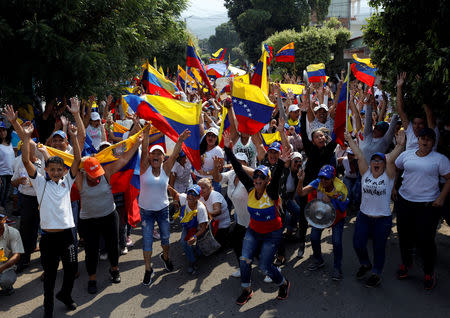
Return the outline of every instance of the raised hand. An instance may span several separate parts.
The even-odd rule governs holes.
[[[63,127],[67,127],[68,123],[69,123],[68,119],[64,116],[60,116],[61,122],[63,126]]]
[[[2,113],[2,115],[8,119],[8,121],[12,122],[17,120],[18,116],[18,112],[13,110],[15,109],[12,107],[14,106],[8,105],[7,104]]]
[[[397,87],[402,87],[404,84],[406,80],[406,72],[401,72],[401,73],[397,75]]]
[[[297,172],[297,176],[300,183],[300,180],[302,183],[305,177],[305,173],[303,169],[299,169],[298,174]]]
[[[23,132],[25,136],[29,138],[33,132],[34,131],[34,127],[32,123],[29,121],[27,121],[27,122],[23,124]]]
[[[71,124],[70,124],[68,128],[68,132],[70,136],[75,137],[77,136],[77,127],[75,125]]]
[[[230,135],[228,131],[225,132],[224,131],[222,137],[224,141],[224,146],[228,148],[230,148],[231,144],[231,139]]]
[[[71,106],[66,105],[66,107],[72,114],[79,113],[80,109],[80,102],[78,98],[77,97],[74,97],[70,98],[70,104]]]
[[[181,135],[179,135],[179,139],[177,140],[181,140],[183,143],[189,136],[190,138],[191,133],[187,128],[186,131],[185,129]]]
[[[223,167],[223,160],[220,158],[216,156],[213,158],[215,170],[216,168],[218,172],[222,171]]]
[[[397,144],[401,145],[401,146],[405,145],[406,141],[406,134],[404,130],[402,129],[400,129],[396,135],[396,140]]]
[[[292,155],[292,152],[290,147],[283,147],[283,150],[281,155],[280,158],[283,162],[286,162],[290,160]]]

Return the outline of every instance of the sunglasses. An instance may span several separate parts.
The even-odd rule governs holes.
[[[258,177],[259,178],[263,180],[265,180],[267,178],[264,174],[260,173],[255,173],[253,174],[253,178],[255,181]]]

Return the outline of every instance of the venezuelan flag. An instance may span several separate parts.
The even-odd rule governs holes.
[[[178,90],[175,84],[168,80],[162,75],[154,68],[147,62],[143,66],[144,70],[141,81],[147,94],[156,94],[162,96],[168,97],[169,98],[173,98],[173,93]]]
[[[220,49],[216,51],[216,52],[212,54],[212,59],[210,60],[214,61],[218,61],[216,60],[223,61],[225,54],[227,49],[226,48],[224,49],[225,48],[220,48]]]
[[[239,126],[238,128],[240,132],[252,135],[258,132],[264,125],[270,121],[272,113],[274,109],[274,105],[258,86],[250,84],[245,84],[238,81],[233,82],[232,97],[232,101],[233,107]]]
[[[316,82],[321,82],[322,79],[325,83],[326,82],[325,63],[320,63],[318,64],[312,64],[307,66],[307,71],[309,82],[313,83]]]
[[[277,53],[275,57],[275,61],[278,62],[295,62],[295,55],[294,46],[294,42],[292,42],[282,47]]]
[[[273,47],[268,45],[269,44],[264,44],[264,48],[267,52],[267,64],[270,65],[273,58]]]
[[[123,138],[123,134],[127,132],[128,130],[128,128],[117,123],[118,122],[113,122],[113,133],[115,137],[118,137]]]
[[[266,49],[264,49],[261,57],[256,66],[253,76],[251,80],[251,84],[261,87],[261,89],[267,96],[269,93],[269,87],[267,79],[267,58],[268,54]]]
[[[248,74],[241,75],[243,76],[238,76],[234,77],[234,81],[236,82],[237,81],[247,84],[250,84],[250,74],[246,73]]]
[[[304,85],[292,84],[280,84],[282,94],[287,94],[289,89],[291,90],[294,95],[295,96],[299,95],[300,97],[303,93],[303,89],[304,91],[305,87]]]
[[[266,151],[272,143],[276,141],[281,142],[281,136],[279,131],[274,132],[276,133],[263,133],[261,134],[263,145],[265,147]]]
[[[374,85],[376,75],[375,74],[377,70],[377,68],[372,64],[370,59],[362,59],[358,58],[356,54],[354,54],[353,57],[355,61],[356,62],[351,64],[351,68],[353,73],[357,79],[371,87]]]
[[[178,74],[177,81],[179,85],[179,89],[180,89],[184,90],[185,88],[186,83],[185,82],[187,78],[188,86],[189,87],[190,86],[194,88],[197,88],[197,84],[196,84],[194,79],[189,73],[189,71],[187,75],[186,72],[182,67],[178,65]]]
[[[215,97],[215,92],[212,86],[209,81],[204,65],[196,51],[193,43],[190,39],[187,48],[187,58],[186,65],[189,67],[193,67],[198,69],[201,77],[203,81],[208,87],[209,90],[211,94]]]
[[[199,117],[201,112],[201,104],[194,104],[152,95],[144,95],[140,96],[132,95],[128,95],[123,97],[126,103],[143,119],[152,121],[153,125],[169,138],[175,142],[177,141],[180,134],[186,129],[190,129],[191,135],[184,143],[182,147],[188,158],[196,170],[201,168],[200,152],[199,148],[200,142]]]
[[[163,147],[164,151],[166,151],[166,147],[165,136],[163,133],[162,136],[160,138],[149,144],[149,148],[154,145],[159,145]],[[156,135],[162,133],[154,126],[153,126],[150,128],[149,135],[150,138]]]
[[[335,136],[337,142],[342,146],[345,140],[344,137],[344,133],[346,128],[347,104],[347,94],[348,76],[347,79],[342,86],[338,100],[335,114],[334,127],[333,132]]]
[[[219,146],[223,148],[224,146],[224,142],[222,136],[223,138],[223,133],[230,130],[230,123],[228,113],[228,109],[224,107],[223,106],[222,118],[220,127],[219,132]]]

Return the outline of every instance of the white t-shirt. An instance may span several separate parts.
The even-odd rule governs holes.
[[[176,175],[174,184],[174,188],[177,192],[182,193],[186,192],[188,188],[192,185],[191,170],[191,164],[188,159],[183,167],[177,160],[175,163],[171,171],[173,173]]]
[[[450,173],[450,163],[447,157],[437,152],[433,151],[423,158],[416,155],[416,150],[407,150],[399,155],[395,162],[397,167],[404,170],[402,184],[399,190],[399,194],[406,200],[414,202],[432,202],[440,195],[439,184],[439,177]]]
[[[13,176],[11,180],[13,181],[22,177],[26,177],[28,182],[24,185],[19,183],[18,189],[21,194],[32,196],[36,196],[36,193],[34,189],[31,184],[30,179],[22,161],[22,156],[20,155],[14,159],[14,171]],[[41,160],[37,158],[37,161],[33,162],[33,164],[39,173],[43,175],[45,174],[44,166]]]
[[[240,136],[236,144],[232,146],[234,147],[232,149],[234,154],[241,152],[245,154],[246,154],[247,157],[249,162],[248,163],[250,167],[255,169],[256,167],[256,157],[257,151],[256,146],[255,146],[250,137],[246,145],[243,144]]]
[[[24,253],[23,245],[20,234],[18,230],[12,227],[10,227],[6,224],[4,224],[4,232],[2,236],[0,236],[0,250],[4,250],[4,256],[8,259],[4,261],[0,261],[0,265],[2,265],[8,261],[10,257],[17,253],[20,254]],[[13,266],[5,270],[14,270],[17,266]]]
[[[213,158],[215,157],[224,158],[224,152],[218,145],[210,150],[205,152],[205,153],[202,157],[202,165],[201,169],[208,172],[208,171],[212,171],[214,168],[214,162]],[[212,179],[212,175],[206,176],[207,175],[202,175],[196,171],[196,175],[200,177],[204,177],[207,178]]]
[[[103,129],[101,125],[96,128],[90,125],[87,127],[86,128],[86,134],[90,137],[92,141],[92,145],[97,149],[99,145],[102,141],[102,132],[101,130]]]
[[[371,216],[391,216],[390,204],[390,200],[395,178],[389,178],[385,170],[378,178],[374,178],[369,167],[361,179],[361,186],[362,192],[360,210],[365,214]]]
[[[30,176],[31,183],[36,192],[38,203],[40,203],[40,225],[43,230],[50,229],[66,229],[75,227],[73,217],[70,196],[71,187],[75,183],[70,171],[57,183],[51,180],[48,180],[42,175],[38,171],[35,178]]]
[[[240,225],[247,227],[249,226],[250,216],[247,209],[248,203],[248,193],[244,186],[239,180],[236,186],[234,182],[236,174],[235,174],[234,170],[230,170],[221,174],[222,178],[221,184],[227,184],[227,194],[234,206],[234,209],[237,220],[235,221]]]
[[[348,158],[347,156],[343,158],[342,163],[345,170],[344,175],[349,178],[357,178],[357,171],[355,170],[353,173],[349,172],[351,171],[350,167],[350,163]],[[355,168],[358,169],[358,166]]]
[[[207,211],[205,206],[202,202],[198,201],[197,206],[197,221],[199,225],[202,223],[208,222],[208,216]],[[179,195],[180,206],[185,206],[185,212],[186,214],[191,211],[191,210],[187,202],[187,194],[183,193]]]
[[[220,229],[229,227],[231,222],[230,223],[230,218],[227,204],[225,198],[220,193],[213,190],[212,190],[208,198],[208,200],[206,200],[202,197],[200,197],[200,201],[206,205],[207,211],[211,212],[215,209],[213,209],[213,205],[216,203],[220,203],[221,205],[221,214],[213,218],[215,220],[219,222],[219,224],[218,228]]]
[[[294,177],[293,177],[291,172],[289,172],[289,174],[287,178],[286,185],[286,190],[288,193],[293,192],[296,190],[295,181]]]
[[[13,175],[13,163],[15,156],[14,150],[13,149],[12,144],[8,145],[6,145],[0,144],[0,175]]]
[[[419,148],[418,141],[418,137],[414,134],[412,121],[410,122],[405,132],[406,134],[406,150],[416,150]],[[436,151],[439,138],[439,131],[436,126],[434,130],[436,134],[436,140],[434,145],[432,150]]]

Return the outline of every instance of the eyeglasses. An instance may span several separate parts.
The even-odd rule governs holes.
[[[266,177],[264,174],[260,173],[254,173],[253,175],[253,179],[256,180],[257,178],[261,178],[259,179],[265,180],[266,178]]]

